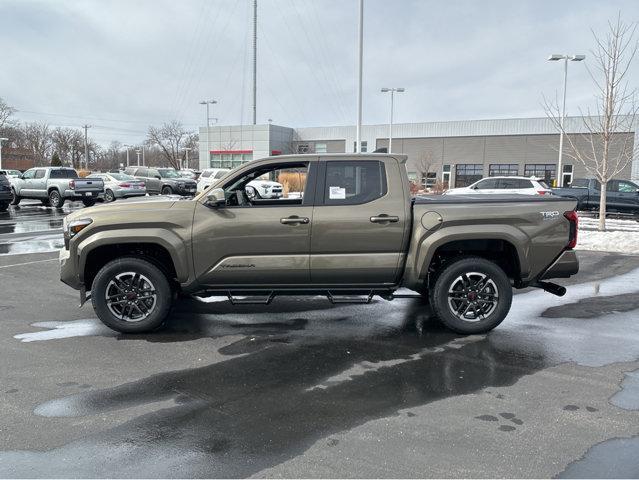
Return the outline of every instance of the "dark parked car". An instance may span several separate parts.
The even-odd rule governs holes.
[[[639,185],[631,181],[614,179],[607,182],[606,193],[606,207],[607,211],[613,211],[629,213],[639,213]],[[577,210],[595,210],[599,208],[601,193],[601,183],[595,179],[575,179],[572,183],[569,188],[555,188],[551,190],[556,195],[577,199]]]
[[[0,212],[6,211],[12,199],[11,187],[8,176],[6,174],[0,173]]]
[[[194,180],[182,177],[173,168],[163,168],[141,167],[126,167],[125,173],[145,182],[147,193],[151,195],[156,194],[161,194],[165,195],[176,194],[184,196],[193,196],[196,194],[197,184]]]

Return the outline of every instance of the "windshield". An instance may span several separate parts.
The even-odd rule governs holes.
[[[180,176],[175,170],[171,169],[159,169],[160,176],[163,178],[181,178]]]

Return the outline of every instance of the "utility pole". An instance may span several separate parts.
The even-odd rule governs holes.
[[[1,138],[0,139],[0,170],[2,167],[2,142],[7,141],[8,141],[8,138],[3,137]]]
[[[564,124],[566,105],[567,76],[568,72],[568,61],[582,61],[585,59],[585,55],[569,55],[553,54],[548,57],[548,61],[555,61],[564,60],[563,97],[560,121],[560,136],[558,160],[557,171],[557,186],[561,189],[563,186],[563,167],[562,163],[563,157],[564,129]]]
[[[388,153],[392,153],[392,142],[393,122],[394,100],[394,93],[397,92],[401,93],[405,91],[403,87],[391,88],[387,87],[383,87],[381,90],[382,93],[390,92],[391,96],[390,109],[389,136]]]
[[[189,152],[191,149],[191,147],[185,147],[184,149],[186,153],[186,168],[188,168],[190,167],[189,158]]]
[[[252,107],[253,119],[253,125],[256,125],[256,111],[257,89],[257,23],[257,0],[253,0],[253,103]]]
[[[145,148],[143,144],[142,147],[142,165],[145,166],[146,166],[145,163]]]
[[[122,145],[126,148],[126,166],[128,167],[130,166],[129,149],[131,146],[132,145],[124,144],[126,145]]]
[[[207,165],[210,166],[210,143],[209,139],[210,135],[210,124],[209,105],[218,103],[216,100],[204,100],[199,102],[202,105],[206,105],[206,136],[207,156],[208,160],[207,161]]]
[[[85,168],[88,170],[89,159],[88,154],[88,129],[92,127],[91,125],[86,124],[83,126],[84,130],[84,139],[85,159]]]
[[[363,57],[363,0],[359,0],[359,12],[358,35],[358,81],[357,104],[357,113],[356,136],[356,152],[361,154],[361,137],[362,115],[362,101]]]
[[[141,152],[140,149],[136,149],[137,161],[137,166],[140,166],[140,156]]]

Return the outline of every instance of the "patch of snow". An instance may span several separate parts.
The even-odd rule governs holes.
[[[632,231],[639,232],[639,223],[637,220],[625,219],[606,219],[606,228],[610,231]],[[598,230],[599,221],[597,218],[579,216],[579,228],[585,230]]]
[[[604,232],[594,231],[580,230],[578,235],[577,250],[587,250],[615,252],[630,254],[639,254],[639,231],[634,232],[630,231],[608,231]]]
[[[22,342],[44,341],[47,340],[99,335],[117,335],[114,331],[105,326],[98,319],[84,319],[75,321],[60,321],[38,322],[31,325],[34,327],[48,329],[43,331],[33,332],[14,335],[14,337]]]

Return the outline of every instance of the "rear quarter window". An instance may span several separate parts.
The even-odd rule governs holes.
[[[53,179],[69,179],[78,178],[78,175],[76,171],[72,169],[59,169],[55,170],[51,170],[50,174],[50,178]]]

